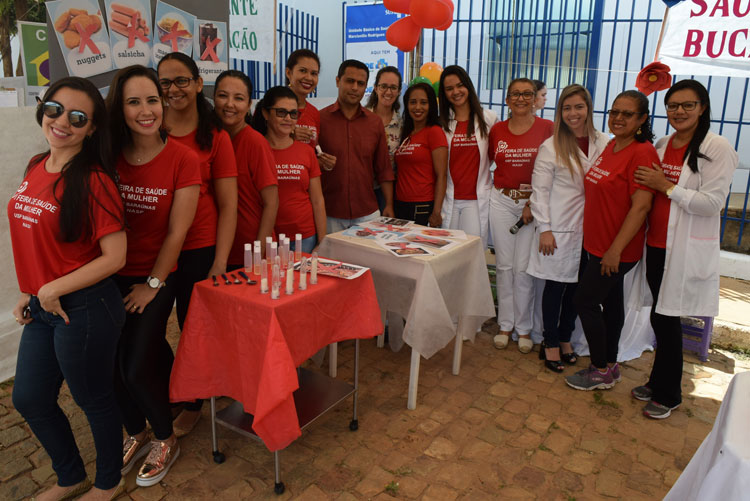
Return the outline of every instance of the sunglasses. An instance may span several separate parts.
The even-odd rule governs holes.
[[[47,101],[39,104],[42,109],[43,114],[49,118],[54,119],[60,117],[65,112],[65,108],[59,103],[55,101]],[[86,125],[89,119],[85,112],[74,110],[70,110],[68,113],[68,120],[71,126],[78,128],[82,128]]]
[[[288,110],[283,108],[277,108],[270,108],[270,110],[273,110],[278,118],[285,118],[288,116],[294,120],[298,118],[299,113],[297,109],[292,110]]]
[[[194,78],[184,77],[178,77],[172,80],[164,78],[159,80],[159,84],[162,89],[166,91],[174,84],[178,88],[186,88]]]

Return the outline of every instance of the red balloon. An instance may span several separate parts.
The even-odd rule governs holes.
[[[447,22],[444,24],[436,28],[438,30],[444,31],[448,29],[452,24],[453,23],[454,5],[452,1],[450,0],[437,0],[449,5],[450,9],[450,15]]]
[[[452,16],[450,5],[440,0],[412,0],[410,6],[410,13],[413,18],[414,23],[423,28],[431,29],[441,27],[451,20]]]
[[[421,28],[413,22],[409,15],[394,22],[386,31],[386,39],[391,45],[396,47],[403,52],[410,52],[417,46],[421,32]]]
[[[393,12],[407,14],[409,14],[409,11],[411,0],[384,0],[384,4],[385,8]]]

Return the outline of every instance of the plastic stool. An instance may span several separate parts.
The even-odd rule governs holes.
[[[713,321],[713,317],[681,317],[682,328],[683,332],[683,349],[691,351],[697,354],[700,360],[704,362],[708,360],[708,351],[712,335]]]

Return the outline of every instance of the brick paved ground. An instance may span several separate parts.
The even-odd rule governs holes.
[[[704,365],[691,356],[686,356],[683,406],[665,421],[650,421],[640,415],[642,404],[629,398],[630,388],[645,381],[653,357],[650,353],[623,366],[623,381],[610,392],[578,392],[565,387],[561,377],[543,369],[535,354],[521,355],[513,343],[506,351],[495,351],[490,342],[493,327],[488,325],[475,344],[465,343],[461,376],[451,375],[451,346],[422,364],[417,410],[406,411],[409,350],[393,353],[375,348],[372,341],[362,342],[359,432],[348,431],[351,405],[347,403],[312,425],[281,455],[286,492],[281,497],[273,494],[273,460],[262,445],[220,428],[220,444],[228,459],[222,466],[212,463],[208,406],[194,433],[181,441],[182,455],[162,484],[148,488],[135,488],[135,468],[127,477],[128,494],[133,500],[184,499],[302,499],[306,500],[421,499],[425,500],[536,499],[582,500],[613,497],[627,499],[661,499],[675,481],[711,427],[732,374],[750,369],[750,362],[716,350]],[[28,497],[55,480],[48,458],[12,406],[9,383],[0,388],[0,500]],[[93,474],[94,446],[83,414],[65,391],[60,402],[68,413],[89,471]],[[351,377],[353,343],[344,343],[339,350],[339,378]],[[175,321],[170,322],[170,340],[176,341]]]

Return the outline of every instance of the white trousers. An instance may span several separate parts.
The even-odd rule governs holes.
[[[448,228],[462,230],[467,234],[475,236],[480,236],[480,218],[478,204],[477,200],[454,200],[452,213]]]
[[[533,277],[526,273],[529,260],[534,228],[532,224],[523,226],[515,236],[508,231],[521,217],[526,200],[514,201],[493,187],[490,199],[490,223],[496,260],[498,309],[498,323],[502,331],[516,331],[518,335],[526,335],[531,332],[533,325],[533,312],[535,292]]]

